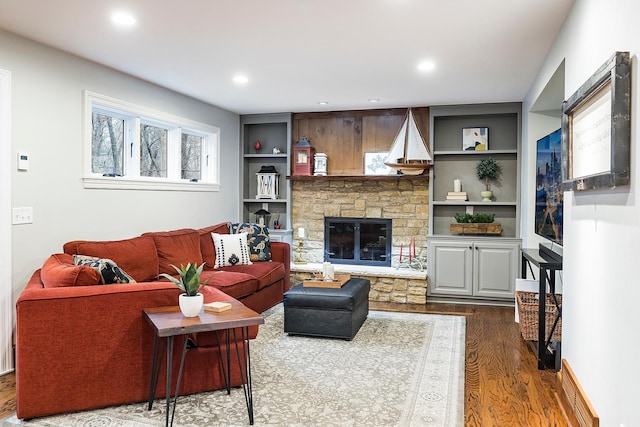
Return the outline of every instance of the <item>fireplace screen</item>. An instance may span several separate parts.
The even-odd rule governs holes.
[[[391,219],[366,219],[325,217],[325,252],[324,261],[340,264],[352,264],[386,266],[391,266]]]

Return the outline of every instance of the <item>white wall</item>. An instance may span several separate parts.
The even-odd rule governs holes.
[[[640,28],[637,23],[640,12],[640,3],[635,0],[577,0],[523,104],[525,116],[560,62],[565,59],[565,99],[575,92],[593,72],[616,51],[630,51],[632,58],[631,186],[625,189],[579,193],[565,192],[563,281],[564,291],[562,357],[568,360],[597,412],[603,427],[640,426],[640,414],[637,410],[637,387],[640,382],[640,371],[636,362],[640,359],[640,344],[637,339],[639,322],[637,305],[640,300],[640,282],[638,278],[638,251],[640,247],[640,209],[638,205],[639,169],[640,156],[635,148],[640,136],[637,119],[640,106],[638,102],[638,53],[640,49]],[[528,158],[525,166],[529,185],[535,172],[534,158]],[[532,241],[533,228],[530,224],[523,230],[525,241]],[[536,143],[526,128],[524,134],[527,144]],[[523,187],[522,194],[528,194],[529,188]]]
[[[536,141],[561,127],[560,119],[541,114],[524,112],[523,126],[524,132],[523,141],[529,141],[529,144],[523,144],[523,164],[528,165],[522,179],[523,183],[521,200],[522,220],[523,229],[520,236],[525,236],[523,246],[529,248],[537,248],[540,242],[550,242],[534,233],[536,182],[536,172],[535,168],[536,156]],[[531,172],[529,169],[529,165],[533,168]]]
[[[0,69],[0,234],[1,238],[0,243],[0,368],[0,375],[14,369],[12,342],[13,318],[13,303],[11,273],[12,268],[11,261],[11,156],[11,75],[9,71]]]
[[[12,203],[13,207],[32,206],[34,211],[34,224],[12,226],[13,288],[15,299],[33,272],[53,253],[61,252],[63,243],[73,239],[121,239],[136,236],[146,231],[165,230],[188,227],[197,228],[228,220],[237,220],[239,216],[239,119],[238,115],[159,87],[113,70],[7,33],[0,31],[0,68],[12,72],[13,159],[18,151],[30,153],[30,168],[28,172],[19,172],[13,167]],[[88,90],[221,128],[221,192],[133,191],[84,189],[82,185],[82,103],[84,90]]]

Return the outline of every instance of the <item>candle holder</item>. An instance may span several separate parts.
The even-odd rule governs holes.
[[[397,264],[396,269],[403,268],[409,268],[413,270],[423,271],[426,269],[427,257],[423,255],[423,247],[418,251],[416,247],[416,242],[414,237],[406,247],[402,242],[400,245],[400,251]]]
[[[260,209],[254,213],[256,220],[255,222],[260,225],[265,226],[266,226],[268,229],[271,216],[270,212],[269,212],[264,209]]]
[[[294,251],[294,261],[293,259],[294,264],[305,264],[307,263],[305,259],[304,248],[304,239],[302,238],[298,238],[298,242],[297,246]]]
[[[279,175],[276,170],[275,166],[270,166],[264,165],[256,174],[257,182],[256,193],[256,199],[279,199]]]

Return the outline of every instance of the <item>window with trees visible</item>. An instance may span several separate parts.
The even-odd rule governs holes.
[[[219,165],[218,153],[219,139],[219,128],[195,122],[92,93],[86,92],[85,97],[89,128],[87,133],[89,146],[84,181],[86,188],[116,188],[215,191],[219,189],[218,175]]]

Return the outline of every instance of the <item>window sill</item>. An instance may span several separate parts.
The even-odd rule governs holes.
[[[83,187],[89,189],[106,189],[129,190],[177,191],[206,192],[216,192],[220,191],[220,184],[215,184],[199,182],[173,181],[160,180],[131,179],[123,177],[114,178],[112,177],[83,177]]]

